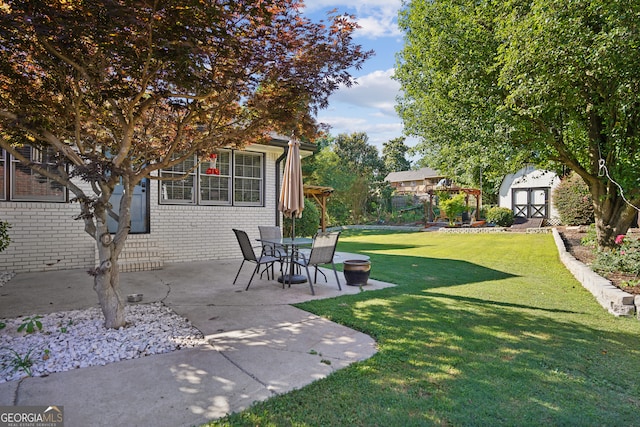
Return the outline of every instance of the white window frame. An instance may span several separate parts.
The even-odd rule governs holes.
[[[264,154],[248,152],[235,152],[234,158],[233,193],[234,205],[239,206],[264,206]],[[251,158],[259,162],[257,167],[253,164],[240,163],[237,157],[242,157]],[[242,190],[245,189],[253,194],[257,194],[257,201],[251,196],[248,200],[243,196],[247,194]]]
[[[161,169],[159,173],[160,177],[167,177],[185,175],[183,179],[175,180],[161,180],[159,185],[160,191],[159,199],[161,204],[196,204],[196,184],[197,178],[195,170],[188,172],[197,160],[195,154],[193,157],[193,164],[187,167],[182,167],[186,161],[182,163],[175,165],[170,169]],[[169,197],[169,189],[172,187],[179,188],[179,187],[191,189],[191,195],[190,199],[174,199]],[[189,186],[185,184],[191,179],[191,185]]]
[[[210,166],[209,160],[205,159],[196,170],[189,173],[189,177],[192,177],[192,196],[190,200],[184,199],[168,199],[167,185],[171,185],[172,181],[160,181],[159,203],[163,205],[190,205],[213,206],[249,206],[263,207],[265,200],[265,172],[266,158],[264,153],[233,150],[219,150],[220,153],[229,153],[229,164],[218,164],[217,167],[220,171],[220,175],[213,175],[228,179],[228,200],[207,200],[203,197],[201,183],[212,176],[205,173]],[[239,197],[246,194],[241,188],[247,188],[258,196],[249,198]],[[166,176],[183,172],[168,170],[161,170],[159,176]],[[257,164],[246,164],[241,160],[247,157],[252,157]],[[195,155],[193,161],[197,161]]]

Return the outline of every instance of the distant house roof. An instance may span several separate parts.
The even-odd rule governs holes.
[[[385,181],[392,182],[421,181],[425,179],[442,178],[446,177],[438,171],[428,167],[427,167],[416,170],[414,170],[395,172],[391,172],[385,177]]]

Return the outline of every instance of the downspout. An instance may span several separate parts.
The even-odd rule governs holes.
[[[288,145],[284,150],[282,155],[277,158],[275,165],[275,174],[276,192],[275,215],[275,222],[276,226],[280,226],[280,214],[278,209],[280,189],[281,185],[280,180],[281,173],[280,172],[280,167],[281,163],[285,160],[288,152]]]

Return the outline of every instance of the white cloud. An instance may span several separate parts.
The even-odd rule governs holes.
[[[394,72],[393,68],[388,70],[378,70],[363,76],[356,78],[357,83],[349,87],[341,87],[331,98],[331,102],[335,101],[353,105],[360,107],[373,108],[386,115],[395,116],[395,99],[400,90],[400,84],[391,78]]]
[[[374,39],[382,37],[400,37],[402,34],[397,25],[397,14],[398,8],[386,6],[383,8],[377,9],[357,15],[357,21],[361,28],[356,31],[355,36],[358,37],[366,37]]]
[[[400,84],[392,78],[394,71],[394,53],[401,44],[402,35],[397,26],[397,15],[402,6],[402,0],[305,0],[306,6],[304,13],[316,20],[325,18],[325,12],[334,8],[340,13],[349,13],[354,14],[361,28],[355,32],[356,43],[361,44],[366,50],[373,49],[376,53],[365,65],[365,73],[355,78],[356,83],[350,87],[342,87],[329,98],[329,109],[320,111],[317,118],[319,122],[325,123],[331,126],[330,133],[335,136],[342,133],[365,132],[369,138],[369,143],[381,150],[383,143],[403,135],[403,125],[395,110],[396,98],[400,91]],[[410,138],[406,142],[410,146]],[[352,75],[358,75],[356,70]]]
[[[324,12],[336,8],[338,12],[354,13],[361,28],[356,31],[355,37],[365,37],[374,39],[382,37],[399,37],[401,33],[397,25],[397,15],[398,11],[401,7],[401,0],[358,0],[355,5],[344,1],[330,0],[310,0],[306,2],[305,13]]]

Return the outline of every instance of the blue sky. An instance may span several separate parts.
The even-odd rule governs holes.
[[[331,96],[329,108],[319,111],[317,120],[331,126],[330,133],[335,136],[342,133],[364,132],[368,135],[370,144],[376,146],[381,154],[383,143],[403,135],[402,122],[395,112],[395,100],[400,88],[399,83],[392,79],[396,59],[394,55],[402,49],[403,37],[397,26],[397,14],[401,6],[401,0],[306,0],[304,13],[316,22],[326,18],[326,12],[334,8],[341,12],[354,14],[361,28],[354,34],[354,42],[363,46],[365,50],[375,50],[374,56],[368,60],[360,70],[352,70],[352,74],[357,83],[350,88],[343,87]],[[415,139],[407,139],[406,144],[410,146],[415,145]]]

